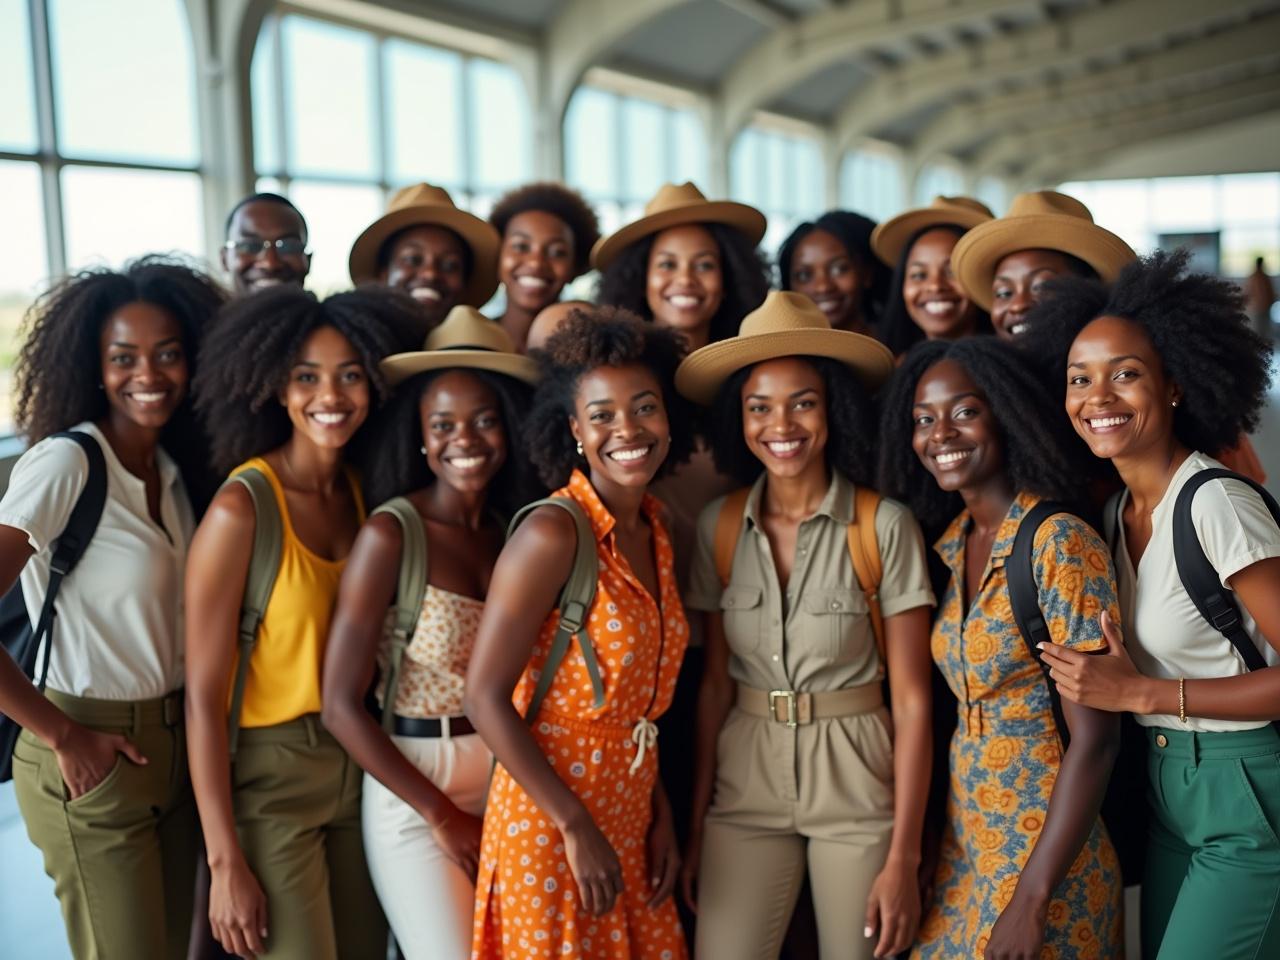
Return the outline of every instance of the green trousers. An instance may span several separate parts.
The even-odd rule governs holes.
[[[13,756],[15,792],[30,840],[42,851],[46,870],[55,883],[73,956],[79,960],[180,960],[185,956],[191,921],[197,830],[196,814],[188,777],[181,693],[159,700],[131,702],[75,698],[48,690],[47,697],[75,721],[96,730],[127,735],[149,761],[139,766],[118,754],[113,768],[98,786],[70,801],[53,752],[26,730],[20,735]]]
[[[363,774],[314,714],[271,727],[241,729],[232,772],[234,810],[241,847],[267,898],[267,952],[258,955],[261,960],[386,960],[387,928],[365,861],[361,824],[361,789]]]
[[[1255,730],[1220,733],[1201,733],[1161,728],[1149,728],[1149,793],[1151,821],[1141,905],[1141,935],[1144,960],[1269,960],[1280,956],[1280,736],[1269,726]]]

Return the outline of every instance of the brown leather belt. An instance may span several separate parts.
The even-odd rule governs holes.
[[[736,705],[747,714],[775,721],[792,727],[809,724],[817,720],[870,713],[883,706],[883,695],[880,682],[831,691],[813,692],[801,692],[785,690],[758,690],[738,684]]]

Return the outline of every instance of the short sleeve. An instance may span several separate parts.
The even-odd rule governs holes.
[[[1259,561],[1280,556],[1280,531],[1266,504],[1256,491],[1243,482],[1233,479],[1207,481],[1194,497],[1191,513],[1196,532],[1205,552],[1225,588],[1230,577]]]
[[[1107,648],[1100,621],[1101,612],[1106,611],[1118,630],[1121,623],[1114,572],[1106,544],[1093,528],[1079,518],[1069,514],[1055,514],[1040,525],[1033,546],[1033,568],[1038,590],[1039,605],[1054,643],[1086,652]]]
[[[886,498],[880,501],[875,518],[876,534],[882,562],[882,573],[879,596],[882,615],[888,617],[922,606],[933,606],[936,602],[930,586],[923,538],[918,523],[907,507],[896,501]]]
[[[714,536],[717,519],[725,498],[720,496],[709,503],[699,515],[696,526],[696,542],[690,576],[690,585],[684,602],[689,609],[707,612],[719,612],[723,589],[715,567],[714,554]]]
[[[63,532],[78,499],[88,480],[88,460],[82,449],[72,440],[50,437],[38,443],[21,456],[14,466],[6,492],[0,502],[0,523],[23,531],[34,550],[39,553]]]

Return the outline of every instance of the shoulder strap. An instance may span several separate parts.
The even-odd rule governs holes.
[[[532,723],[548,693],[555,675],[567,653],[570,642],[576,636],[592,687],[594,704],[598,708],[604,704],[604,692],[598,664],[593,647],[584,630],[595,597],[598,575],[598,565],[595,547],[595,536],[589,520],[577,502],[567,497],[549,497],[530,503],[517,512],[509,525],[508,538],[528,514],[541,506],[551,506],[563,509],[570,514],[575,524],[576,544],[573,564],[568,578],[561,592],[559,603],[559,621],[556,634],[526,712],[526,721]]]
[[[414,634],[420,617],[428,580],[428,544],[421,516],[412,503],[406,497],[395,497],[373,510],[373,515],[381,513],[389,514],[397,520],[402,530],[402,546],[395,601],[395,610],[386,680],[383,695],[382,725],[389,734],[394,728],[394,709],[404,654]]]
[[[881,557],[875,525],[876,513],[883,497],[872,488],[857,486],[854,493],[854,521],[848,526],[847,535],[849,552],[856,577],[868,603],[871,622],[881,662],[887,671],[887,652],[883,619],[878,593],[883,574]]]
[[[283,550],[283,525],[274,490],[265,473],[251,466],[227,480],[226,484],[237,483],[245,487],[252,499],[255,517],[253,545],[242,604],[238,634],[239,655],[229,711],[228,746],[230,754],[234,756],[237,747],[244,692],[250,660],[278,573]]]
[[[714,533],[713,552],[716,571],[723,588],[728,586],[730,578],[733,558],[740,535],[747,502],[751,491],[751,487],[743,487],[729,493],[725,498],[718,513]]]
[[[1034,574],[1034,541],[1039,528],[1052,515],[1072,511],[1061,503],[1042,500],[1025,513],[1019,524],[1011,554],[1005,566],[1012,610],[1016,624],[1033,662],[1041,668],[1047,685],[1053,714],[1063,749],[1068,748],[1070,736],[1057,686],[1049,674],[1050,668],[1040,655],[1037,644],[1052,640],[1039,603],[1039,596]]]

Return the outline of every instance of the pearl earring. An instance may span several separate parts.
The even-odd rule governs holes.
[[[583,445],[581,441],[577,441],[576,446],[576,454],[580,457],[584,456],[584,450]]]
[[[425,445],[421,446],[420,447],[420,452],[423,456],[427,455],[427,450],[425,446]]]
[[[1176,399],[1171,402],[1171,406],[1175,408],[1178,406],[1178,399],[1177,401]]]

